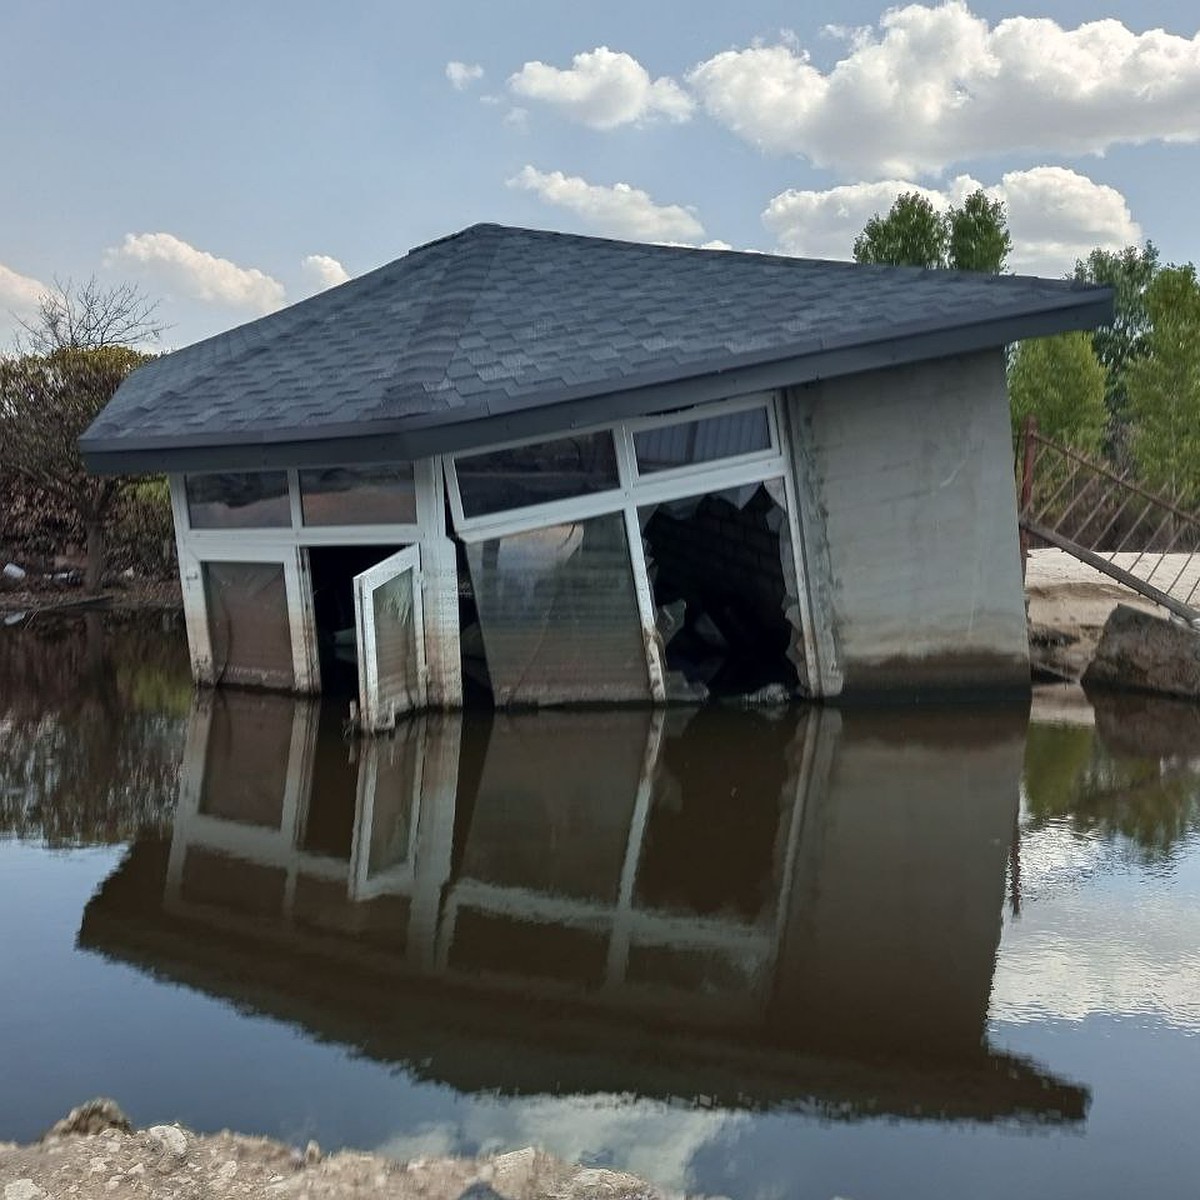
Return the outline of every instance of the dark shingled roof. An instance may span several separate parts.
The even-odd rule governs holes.
[[[1111,319],[1111,291],[1052,280],[877,266],[648,245],[479,224],[299,304],[160,358],[132,374],[80,441],[89,468],[102,471],[158,471],[404,459],[540,434],[737,394],[995,346],[1021,338],[1090,327]]]

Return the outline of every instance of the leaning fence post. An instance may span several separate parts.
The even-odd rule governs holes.
[[[1029,515],[1032,498],[1034,465],[1037,452],[1037,420],[1033,414],[1028,414],[1023,421],[1021,438],[1022,454],[1022,476],[1019,506],[1019,529],[1022,575],[1025,580],[1030,539],[1025,523]]]

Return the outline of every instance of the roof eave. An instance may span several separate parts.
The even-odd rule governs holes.
[[[799,385],[994,348],[1019,340],[1094,328],[1113,319],[1112,291],[1095,289],[1071,303],[967,325],[930,330],[721,369],[618,390],[566,389],[551,403],[541,396],[497,414],[471,409],[455,414],[440,413],[437,420],[376,422],[317,433],[306,429],[254,431],[234,440],[199,434],[184,441],[173,438],[80,438],[80,447],[86,468],[94,474],[138,474],[214,470],[255,470],[416,459],[525,438],[532,438],[749,393]]]

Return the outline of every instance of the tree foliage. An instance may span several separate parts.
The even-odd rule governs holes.
[[[1106,373],[1095,355],[1090,335],[1080,332],[1069,333],[1021,342],[1014,349],[1010,363],[1009,384],[1014,429],[1018,431],[1027,415],[1036,416],[1040,432],[1052,440],[1069,445],[1085,453],[1099,453],[1108,421],[1105,400]]]
[[[947,233],[947,265],[955,269],[999,274],[1004,271],[1012,246],[1012,239],[1007,227],[1006,211],[1003,202],[989,200],[981,189],[969,195],[960,208],[952,207],[946,217]]]
[[[1190,505],[1200,505],[1200,285],[1194,265],[1159,269],[1142,296],[1148,323],[1145,333],[1123,371],[1132,430],[1131,449],[1141,478],[1152,485],[1169,489]]]
[[[899,196],[886,216],[874,215],[854,242],[853,255],[856,262],[936,268],[944,265],[946,246],[946,229],[944,219],[927,199],[914,191]]]
[[[1095,248],[1086,260],[1077,260],[1071,277],[1078,282],[1108,286],[1114,289],[1114,321],[1110,324],[1097,328],[1092,337],[1097,356],[1107,373],[1106,397],[1109,413],[1109,433],[1110,449],[1118,460],[1125,459],[1129,438],[1129,419],[1126,375],[1128,367],[1145,353],[1150,320],[1145,301],[1146,292],[1159,269],[1159,254],[1153,243],[1147,241],[1144,247],[1129,246],[1118,252]]]
[[[81,285],[55,279],[54,286],[39,298],[35,317],[20,321],[24,333],[20,338],[21,348],[32,354],[48,355],[61,350],[98,349],[114,346],[132,347],[159,340],[165,328],[156,318],[157,302],[147,298],[135,284],[125,283],[104,289],[93,277]]]
[[[119,499],[134,483],[127,478],[90,476],[85,469],[76,442],[131,371],[147,360],[147,356],[126,347],[110,346],[96,349],[62,349],[47,355],[30,355],[0,360],[0,472],[19,477],[64,511],[76,512],[86,531],[88,547],[86,586],[94,592],[101,582],[104,560],[104,527]]]
[[[967,196],[960,208],[952,206],[946,213],[939,213],[928,199],[916,192],[905,193],[898,197],[885,217],[877,214],[870,219],[854,243],[853,254],[857,262],[966,270],[998,273],[1004,270],[1011,247],[1011,237],[1007,228],[1005,207],[1001,201],[991,201],[981,189]]]

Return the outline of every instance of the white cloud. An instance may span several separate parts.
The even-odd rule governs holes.
[[[108,263],[138,264],[165,286],[178,288],[183,294],[202,301],[219,303],[264,314],[281,307],[285,301],[285,289],[281,283],[257,268],[246,268],[195,247],[169,233],[127,234],[121,246],[109,251],[105,258]]]
[[[33,278],[23,275],[0,263],[0,312],[13,311],[20,315],[32,311],[36,306],[38,300],[48,289],[45,285]]]
[[[505,115],[503,119],[504,125],[521,133],[528,132],[528,110],[522,107],[514,106]]]
[[[591,229],[610,236],[648,241],[694,241],[704,235],[703,226],[691,211],[679,205],[657,205],[646,192],[624,183],[607,186],[591,184],[579,177],[568,176],[561,172],[541,172],[527,164],[519,174],[508,181],[509,186],[535,192],[544,202],[564,208],[580,217]]]
[[[827,73],[815,68],[804,50],[785,43],[725,51],[698,65],[687,77],[707,112],[740,136],[772,153],[804,155],[816,165],[871,178],[937,172],[955,162],[1011,152],[1099,153],[1116,144],[1155,141],[1193,141],[1200,138],[1200,33],[1190,40],[1158,29],[1135,35],[1117,20],[1098,20],[1069,31],[1052,20],[1016,17],[991,26],[958,0],[933,7],[915,4],[886,11],[877,30],[849,31],[846,55]]]
[[[463,91],[482,78],[484,74],[484,70],[480,64],[469,64],[455,60],[446,63],[445,72],[446,77],[456,90]]]
[[[570,69],[560,69],[538,61],[528,62],[508,80],[509,89],[525,99],[542,101],[557,108],[567,117],[595,129],[605,130],[659,116],[678,122],[688,120],[694,106],[690,96],[669,76],[653,80],[645,68],[631,55],[601,46],[593,50],[575,55]]]
[[[1042,166],[1004,174],[1000,183],[984,189],[990,198],[1006,203],[1009,229],[1015,246],[1008,266],[1018,272],[1060,276],[1096,246],[1114,250],[1139,241],[1142,235],[1121,193],[1075,172],[1059,167]],[[969,175],[960,175],[940,189],[930,189],[899,179],[844,185],[825,190],[789,190],[774,197],[762,215],[765,226],[775,236],[782,253],[821,258],[850,259],[854,239],[872,215],[886,213],[900,193],[916,191],[942,211],[982,186]]]
[[[326,255],[313,254],[305,257],[301,264],[304,273],[316,286],[316,290],[323,290],[347,282],[351,277],[344,267],[337,259]]]

